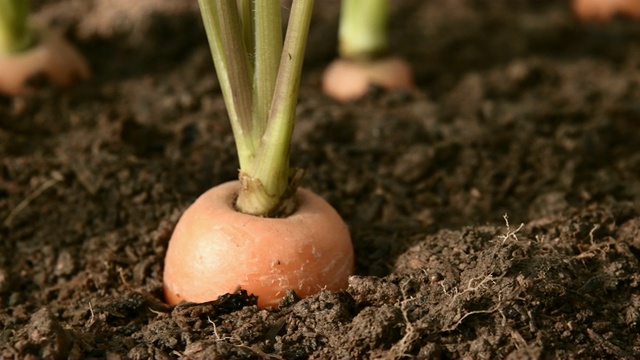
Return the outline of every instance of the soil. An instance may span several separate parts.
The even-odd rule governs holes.
[[[117,1],[109,9],[104,0],[60,0],[34,2],[34,17],[60,29],[84,52],[93,66],[93,80],[66,91],[45,86],[34,96],[0,99],[0,355],[4,358],[377,358],[640,358],[640,53],[640,25],[622,17],[607,24],[579,24],[564,1],[464,0],[402,1],[393,6],[391,25],[392,51],[405,56],[416,70],[417,90],[390,94],[372,88],[365,98],[349,104],[339,104],[320,94],[320,75],[335,54],[337,1],[318,1],[301,88],[292,164],[308,169],[304,184],[332,203],[350,227],[356,252],[357,272],[344,292],[324,292],[303,300],[290,293],[277,309],[258,310],[251,295],[239,292],[205,304],[164,305],[161,289],[163,258],[173,226],[184,209],[209,187],[237,177],[237,162],[230,129],[197,7],[172,5],[170,0],[144,0],[144,6],[127,7],[128,1]]]

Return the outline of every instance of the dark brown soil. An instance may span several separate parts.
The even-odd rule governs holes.
[[[404,1],[393,10],[393,50],[406,56],[416,69],[418,88],[415,92],[386,94],[374,89],[364,100],[341,106],[319,93],[319,75],[334,55],[337,2],[319,1],[301,91],[292,162],[309,170],[304,184],[326,198],[343,215],[353,234],[358,269],[345,292],[324,292],[308,299],[285,298],[280,309],[259,310],[241,292],[212,303],[171,307],[162,303],[161,280],[164,253],[174,224],[185,207],[210,186],[235,178],[237,166],[230,129],[198,13],[194,7],[172,7],[167,0],[145,0],[149,7],[127,9],[125,1],[111,12],[104,12],[104,0],[61,0],[36,3],[36,17],[63,28],[93,63],[94,79],[68,91],[45,88],[35,96],[0,100],[0,353],[3,358],[224,358],[247,357],[282,358],[640,358],[640,24],[621,18],[607,25],[580,25],[564,1],[468,0]]]

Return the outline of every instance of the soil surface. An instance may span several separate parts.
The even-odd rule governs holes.
[[[0,99],[0,355],[4,358],[291,358],[640,358],[640,25],[622,17],[608,24],[580,24],[564,1],[465,0],[401,1],[392,10],[391,50],[406,57],[416,70],[417,90],[390,94],[375,89],[355,103],[339,104],[320,94],[320,75],[335,54],[337,1],[318,1],[301,89],[292,163],[308,170],[304,183],[334,205],[350,227],[356,252],[357,272],[344,292],[326,292],[301,300],[291,293],[277,309],[258,310],[251,296],[239,292],[207,304],[164,305],[161,289],[163,258],[173,226],[184,209],[209,187],[236,178],[237,164],[230,128],[197,7],[166,0],[149,1],[62,0],[34,2],[34,18],[61,29],[85,53],[93,67],[94,79],[66,91],[45,86],[34,96]]]

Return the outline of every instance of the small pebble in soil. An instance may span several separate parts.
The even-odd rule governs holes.
[[[438,272],[433,273],[429,274],[429,281],[432,283],[436,283],[441,281],[444,280],[444,276],[440,273]]]
[[[54,270],[55,275],[68,275],[73,273],[75,269],[75,265],[74,262],[73,257],[70,252],[66,251],[61,251],[58,256]]]

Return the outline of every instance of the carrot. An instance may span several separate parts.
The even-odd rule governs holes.
[[[339,33],[339,57],[328,66],[323,75],[322,82],[322,89],[325,94],[341,102],[348,102],[362,97],[373,84],[389,91],[410,89],[414,87],[412,69],[406,61],[398,56],[389,56],[387,52],[388,42],[387,38],[388,0],[343,0],[341,9]]]
[[[323,289],[336,290],[345,288],[354,266],[353,249],[347,227],[334,209],[322,199],[308,190],[298,188],[304,171],[289,166],[289,153],[304,52],[313,5],[313,0],[293,0],[284,45],[282,38],[279,0],[245,0],[241,1],[199,0],[214,63],[233,130],[240,165],[239,180],[214,187],[202,195],[187,209],[178,222],[169,243],[165,259],[163,280],[165,300],[172,305],[182,301],[201,302],[213,300],[240,287],[257,296],[259,307],[276,306],[289,289],[301,296],[308,296]]]
[[[636,0],[573,0],[572,6],[575,14],[581,19],[585,21],[606,22],[617,15],[622,15],[637,19],[640,19],[640,1]]]
[[[296,212],[285,218],[261,218],[239,212],[234,209],[233,202],[241,184],[235,180],[210,189],[185,211],[178,223],[171,239],[165,262],[164,280],[165,298],[171,305],[183,301],[202,302],[214,299],[221,295],[234,292],[239,287],[258,296],[258,307],[275,306],[290,288],[299,296],[306,297],[323,289],[338,290],[346,287],[348,278],[353,272],[353,251],[348,230],[341,218],[326,201],[308,190],[298,189],[297,196],[299,207]]]
[[[355,100],[363,96],[373,84],[389,91],[409,89],[413,87],[413,79],[412,70],[409,64],[401,58],[397,57],[388,57],[371,61],[362,60],[358,61],[340,58],[335,60],[328,66],[323,75],[322,89],[325,94],[339,101],[344,102]]]
[[[37,75],[42,74],[54,84],[63,87],[71,86],[79,80],[87,80],[91,75],[89,67],[83,56],[70,44],[58,34],[51,32],[43,35],[37,45],[20,53],[6,56],[0,56],[0,92],[11,96],[22,95],[31,91],[29,80]]]
[[[54,31],[36,30],[29,27],[27,19],[28,15],[28,0],[1,0],[0,5],[0,92],[12,96],[25,94],[31,90],[29,80],[37,75],[43,75],[53,83],[64,87],[72,85],[78,80],[83,80],[90,77],[89,67],[83,56],[59,34]]]

